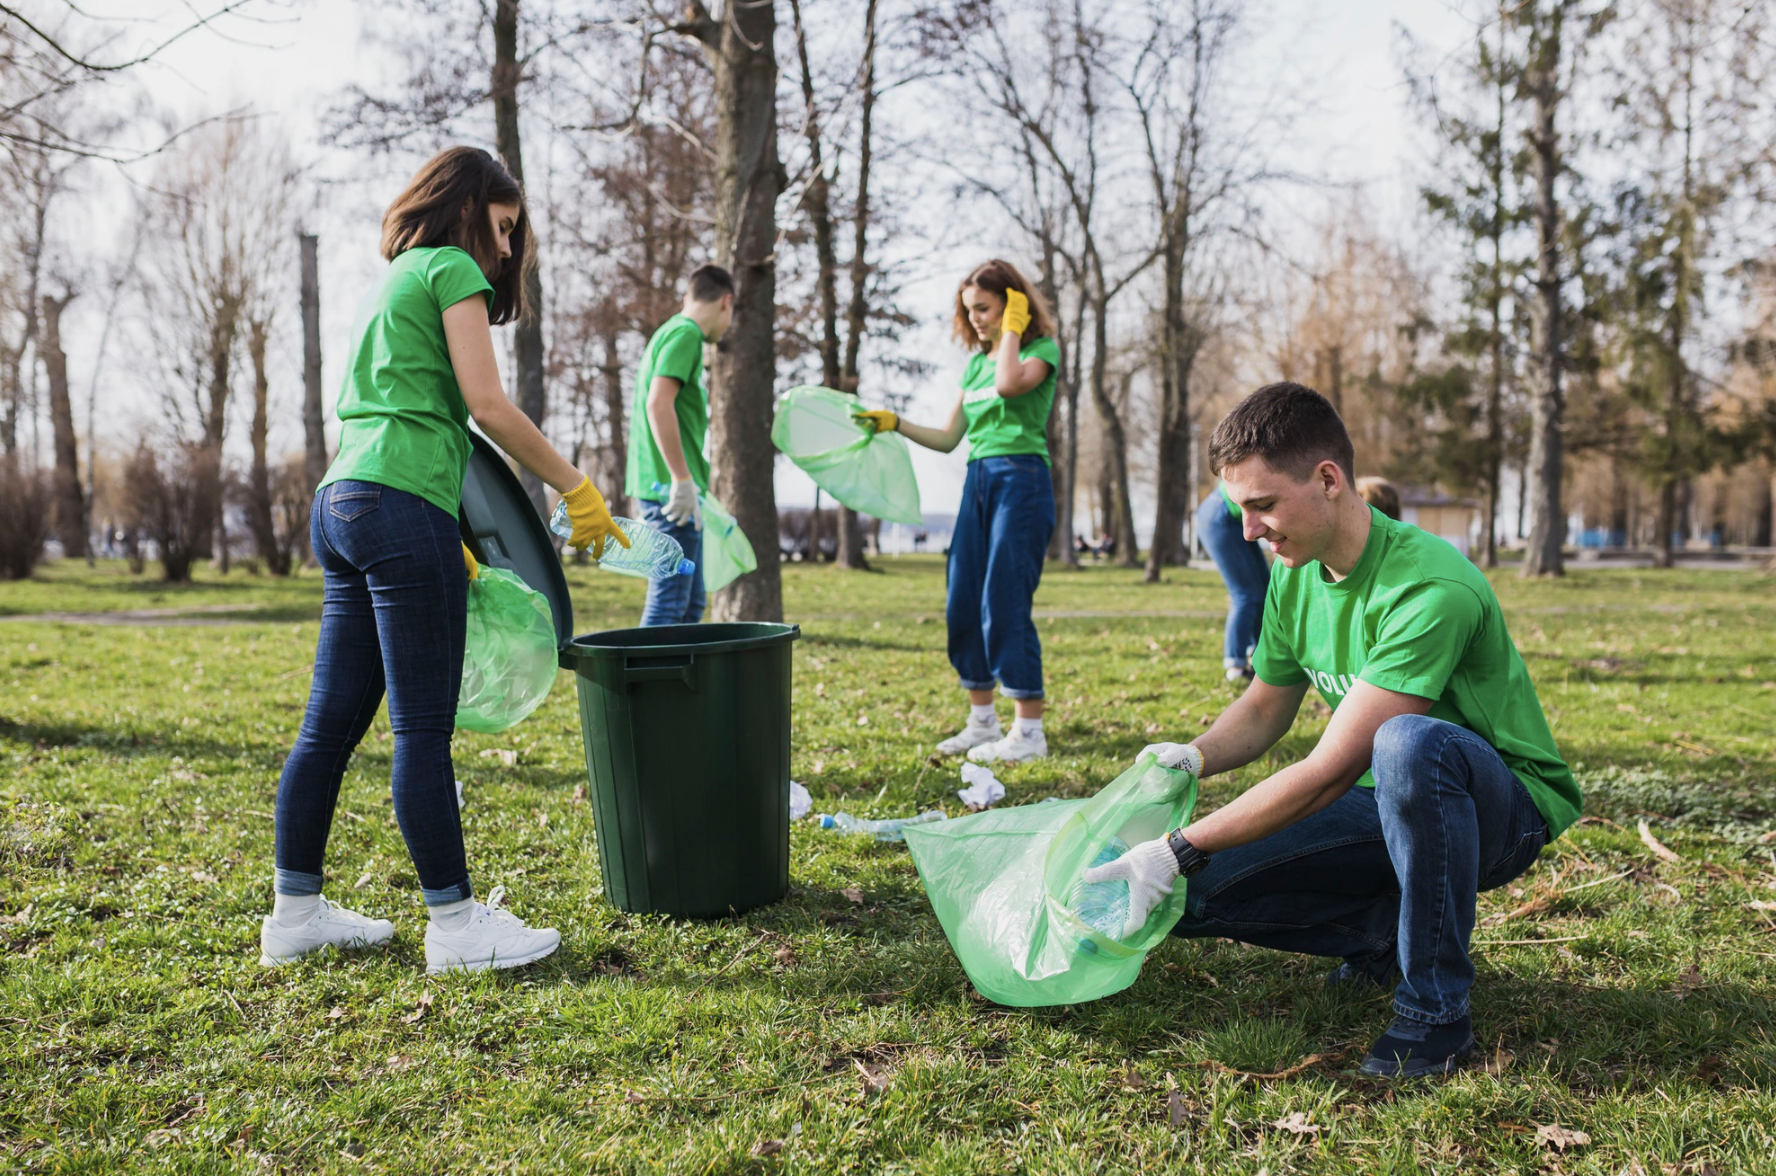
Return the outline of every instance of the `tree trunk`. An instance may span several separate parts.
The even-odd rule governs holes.
[[[61,315],[74,296],[71,292],[59,299],[46,295],[42,299],[40,348],[47,375],[55,455],[55,506],[56,532],[62,544],[64,558],[84,558],[88,552],[87,531],[67,370],[67,357],[60,340],[59,327]]]
[[[230,567],[221,481],[227,409],[231,398],[232,362],[242,303],[237,292],[219,295],[210,325],[208,401],[204,413],[202,446],[206,451],[205,459],[191,463],[196,477],[207,480],[195,497],[196,517],[191,531],[196,540],[194,553],[198,558],[213,557],[225,575]]]
[[[522,64],[518,58],[519,0],[496,0],[494,15],[494,61],[491,90],[495,116],[496,147],[510,173],[522,188],[524,182],[519,119],[518,87],[522,79]],[[542,329],[544,306],[539,264],[534,264],[522,274],[526,313],[517,321],[515,333],[515,376],[516,404],[541,429],[545,418],[544,349]],[[547,517],[547,503],[542,481],[526,468],[520,468],[520,480],[540,517]],[[534,257],[539,246],[533,216],[526,223]]]
[[[871,214],[870,188],[873,154],[873,111],[876,98],[876,64],[878,0],[867,0],[864,17],[864,43],[859,82],[861,93],[857,192],[853,213],[853,243],[850,270],[850,299],[847,309],[847,336],[842,389],[855,395],[858,391],[861,340],[866,326],[869,267],[867,255],[868,229]],[[862,533],[856,513],[841,504],[838,510],[836,561],[845,568],[867,569]]]
[[[614,324],[607,328],[603,338],[604,353],[601,373],[604,379],[607,426],[607,443],[600,469],[608,487],[605,492],[607,502],[615,512],[627,515],[631,508],[623,489],[627,455],[627,407],[619,345],[619,329]]]
[[[1161,342],[1161,397],[1157,442],[1155,527],[1143,580],[1158,583],[1166,565],[1188,566],[1188,552],[1183,544],[1182,529],[1191,505],[1188,477],[1191,459],[1189,380],[1199,343],[1185,320],[1183,287],[1185,251],[1189,229],[1183,222],[1183,205],[1167,226],[1163,265],[1163,336]]]
[[[303,335],[304,423],[305,449],[304,473],[308,492],[311,497],[325,473],[328,463],[323,414],[318,273],[318,238],[314,235],[300,232],[300,303]]]
[[[266,360],[268,322],[255,318],[248,323],[248,353],[253,373],[254,411],[250,434],[252,462],[249,474],[249,520],[257,554],[272,575],[287,576],[290,570],[286,555],[279,545],[274,521],[272,491],[267,454],[269,381]]]
[[[783,183],[776,139],[775,5],[730,0],[721,20],[711,17],[701,0],[690,0],[691,21],[680,29],[700,40],[713,71],[718,116],[715,149],[715,234],[717,255],[737,281],[733,321],[713,364],[712,443],[720,459],[714,487],[753,543],[759,566],[714,596],[712,613],[717,621],[780,621],[782,617],[780,550],[773,475],[775,451],[770,439],[775,371],[774,333],[776,224],[774,203]]]
[[[1109,393],[1107,382],[1107,326],[1108,308],[1100,277],[1093,292],[1093,317],[1094,347],[1091,376],[1092,397],[1103,427],[1110,501],[1106,503],[1116,545],[1115,561],[1118,566],[1137,567],[1139,562],[1130,497],[1126,435],[1119,412]]]
[[[1525,577],[1563,574],[1564,516],[1562,506],[1564,393],[1563,388],[1564,316],[1560,251],[1561,218],[1555,189],[1563,164],[1555,120],[1560,99],[1561,9],[1557,6],[1546,16],[1547,25],[1537,30],[1525,82],[1535,107],[1535,127],[1529,135],[1535,184],[1533,215],[1539,240],[1534,315],[1532,417],[1529,459],[1530,479],[1530,530],[1522,571]]]

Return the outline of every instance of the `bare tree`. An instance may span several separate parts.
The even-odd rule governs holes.
[[[775,5],[727,0],[716,17],[701,0],[687,0],[686,19],[673,30],[700,43],[713,71],[717,114],[715,146],[715,238],[717,254],[736,277],[734,320],[713,365],[712,440],[718,455],[714,486],[747,535],[775,537],[778,528],[773,475],[775,452],[770,439],[775,370],[774,332],[777,230],[774,204],[784,179],[777,151],[776,64],[774,59]],[[716,619],[778,621],[782,618],[780,559],[776,542],[755,543],[759,566],[716,595],[713,610]]]
[[[68,376],[67,357],[62,345],[60,325],[63,313],[76,294],[71,289],[59,297],[45,295],[42,300],[41,351],[47,378],[55,453],[55,475],[56,527],[65,558],[85,557],[88,551],[86,516],[78,465],[78,454]]]
[[[298,237],[300,260],[300,306],[303,340],[303,420],[305,444],[305,476],[309,495],[313,494],[325,474],[328,462],[324,425],[322,390],[318,257],[318,239],[314,234],[300,233]]]

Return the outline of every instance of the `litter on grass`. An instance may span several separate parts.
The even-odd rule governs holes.
[[[998,780],[990,769],[971,763],[964,763],[961,769],[961,777],[966,787],[957,791],[958,797],[972,813],[988,808],[1006,796],[1005,786]]]
[[[948,815],[940,810],[931,810],[913,817],[876,820],[866,820],[844,812],[830,815],[820,814],[817,819],[820,827],[824,829],[835,829],[847,833],[872,835],[877,841],[900,842],[905,840],[904,830],[908,827],[946,820]]]
[[[792,780],[789,785],[789,817],[791,821],[799,820],[806,816],[811,808],[812,802],[811,795],[805,786]]]

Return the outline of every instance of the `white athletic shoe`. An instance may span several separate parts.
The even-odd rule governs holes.
[[[485,903],[476,903],[466,928],[453,932],[443,931],[435,921],[427,929],[425,944],[428,973],[514,968],[545,958],[556,950],[561,940],[560,933],[554,929],[530,928],[512,912],[499,908],[505,893],[504,886],[495,886]]]
[[[292,926],[281,925],[269,914],[262,920],[260,964],[268,967],[284,964],[326,947],[351,948],[378,946],[388,943],[394,932],[393,924],[386,920],[372,919],[331,903],[321,896],[316,911],[307,922]]]
[[[935,750],[941,755],[960,755],[970,752],[973,748],[999,740],[1004,735],[1002,726],[996,717],[988,723],[977,723],[971,720],[960,732],[938,743]]]
[[[1015,727],[1010,734],[1001,739],[974,747],[968,753],[968,759],[978,763],[1007,762],[1019,762],[1047,757],[1048,751],[1045,735],[1039,732],[1032,738],[1024,735]]]

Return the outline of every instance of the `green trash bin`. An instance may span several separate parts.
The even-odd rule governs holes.
[[[716,917],[779,901],[788,890],[791,643],[800,636],[798,626],[763,623],[714,623],[613,630],[574,637],[561,651],[561,664],[575,674],[603,883],[607,899],[624,912]]]

